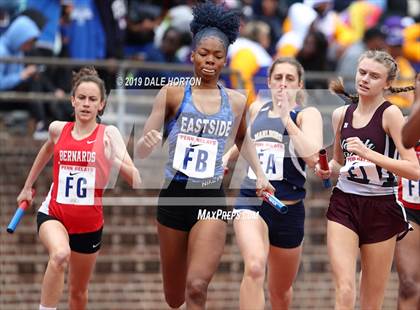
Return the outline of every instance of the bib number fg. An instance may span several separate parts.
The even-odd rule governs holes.
[[[83,167],[77,166],[61,165],[59,172],[58,183],[57,202],[63,204],[86,205],[94,205],[95,179],[95,167]]]

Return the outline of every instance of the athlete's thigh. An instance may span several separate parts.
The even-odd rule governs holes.
[[[65,251],[70,251],[69,240],[69,236],[67,231],[63,224],[57,220],[49,220],[42,223],[39,229],[39,237],[44,246],[46,247],[49,253],[62,249],[67,250]]]
[[[355,277],[356,263],[359,250],[358,243],[359,241],[356,233],[342,224],[329,220],[327,226],[327,243],[328,253],[334,278],[337,281],[343,280],[353,282],[355,281]]]
[[[288,289],[292,284],[295,278],[299,268],[300,259],[302,251],[302,246],[290,249],[286,248],[282,248],[271,246],[269,253],[268,276],[269,285],[271,290],[277,290],[284,291]]]
[[[187,268],[188,236],[188,232],[173,229],[158,223],[157,225],[159,241],[163,281],[165,290],[175,290],[184,293],[185,289],[186,273]]]
[[[268,227],[264,221],[256,212],[250,211],[242,211],[234,221],[234,227],[235,235],[240,251],[247,265],[248,260],[254,258],[260,258],[266,260],[268,255],[269,248]]]
[[[206,281],[209,281],[217,269],[223,252],[226,238],[226,228],[227,224],[221,220],[201,220],[196,223],[191,230],[188,239],[187,278],[197,279],[196,278]]]

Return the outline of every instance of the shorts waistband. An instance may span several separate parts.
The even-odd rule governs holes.
[[[345,192],[340,189],[334,186],[333,193],[343,194],[354,197],[363,198],[372,200],[391,201],[396,201],[396,199],[395,195],[377,195],[369,196],[350,193]]]

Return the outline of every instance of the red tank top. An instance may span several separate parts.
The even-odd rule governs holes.
[[[398,200],[402,202],[405,207],[420,210],[420,180],[416,181],[410,180],[404,178],[400,178],[398,189]],[[415,148],[416,153],[419,160],[420,158],[420,143],[418,143]]]
[[[103,141],[105,126],[100,124],[96,128],[91,135],[84,139],[80,140],[75,140],[71,133],[74,126],[74,122],[69,122],[64,127],[54,149],[53,174],[53,184],[51,192],[51,198],[48,209],[48,213],[61,221],[64,225],[69,233],[85,233],[99,230],[103,225],[103,221],[102,199],[103,191],[108,181],[111,164],[104,154],[104,145]]]

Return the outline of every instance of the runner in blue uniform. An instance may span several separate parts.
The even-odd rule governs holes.
[[[185,302],[188,309],[204,309],[206,301],[209,282],[216,271],[224,248],[226,233],[226,222],[220,218],[209,220],[197,220],[201,212],[217,212],[226,210],[225,196],[221,186],[223,175],[222,157],[225,151],[225,145],[229,138],[234,137],[236,144],[242,147],[250,164],[257,172],[257,194],[261,195],[263,190],[274,191],[258,164],[256,152],[250,138],[246,136],[244,111],[246,98],[238,92],[224,88],[218,82],[221,71],[225,64],[228,46],[237,38],[239,26],[239,18],[235,12],[226,10],[221,6],[208,2],[194,7],[194,19],[191,24],[191,30],[193,34],[193,49],[191,60],[194,66],[194,77],[202,80],[200,84],[180,86],[165,86],[158,95],[151,114],[145,125],[144,132],[137,144],[137,153],[145,158],[162,139],[160,131],[164,124],[164,134],[169,146],[169,160],[165,170],[166,183],[159,196],[157,220],[165,298],[170,307],[177,308]]]

